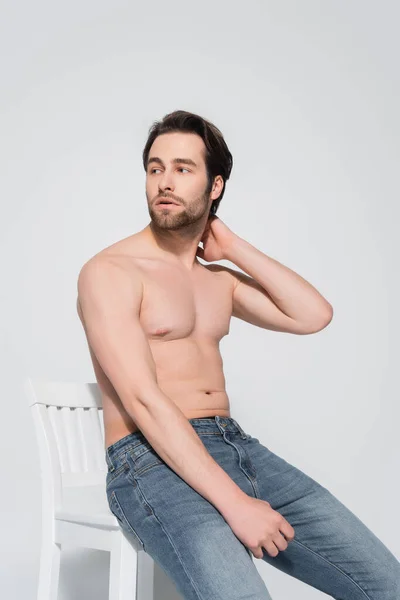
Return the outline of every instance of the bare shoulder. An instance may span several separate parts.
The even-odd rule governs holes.
[[[143,244],[141,240],[142,239],[141,232],[138,232],[116,242],[102,249],[91,258],[88,262],[98,259],[121,259],[122,261],[127,258],[134,259],[136,254],[140,256]]]
[[[128,255],[107,253],[103,254],[99,253],[87,261],[81,268],[78,279],[78,284],[87,279],[93,282],[95,281],[106,286],[111,281],[117,279],[124,280],[123,274],[126,280],[141,281],[141,275],[140,270],[133,257]]]
[[[140,277],[139,260],[141,253],[141,246],[139,234],[134,234],[113,244],[101,250],[88,260],[82,267],[81,272],[85,270],[91,270],[102,267],[105,268],[112,266],[119,267],[124,270],[127,270]]]
[[[239,277],[241,274],[240,272],[220,264],[215,263],[211,263],[203,266],[207,267],[207,270],[211,272],[219,275],[225,278],[231,284],[233,290],[240,281]]]
[[[117,244],[100,251],[83,264],[79,272],[78,281],[77,312],[82,322],[83,317],[82,310],[80,303],[80,290],[86,286],[91,286],[94,281],[100,294],[104,288],[104,293],[112,289],[115,291],[115,285],[124,281],[141,288],[143,283],[141,271],[138,262],[132,252],[132,245],[128,247],[124,244]],[[125,278],[120,276],[125,274]]]

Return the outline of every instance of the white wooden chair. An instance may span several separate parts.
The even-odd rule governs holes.
[[[97,383],[79,383],[40,381],[27,378],[24,383],[24,389],[32,412],[39,449],[42,485],[42,537],[37,600],[57,600],[61,549],[63,544],[101,550],[110,552],[109,600],[153,600],[154,560],[126,537],[108,506],[105,483],[107,471],[101,396]]]

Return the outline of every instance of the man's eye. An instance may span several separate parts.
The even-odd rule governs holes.
[[[160,171],[160,169],[158,168],[154,168],[150,170],[150,173],[152,173],[156,171]],[[186,168],[181,167],[183,168],[179,168],[177,169],[181,171],[184,170],[188,172],[190,171]]]

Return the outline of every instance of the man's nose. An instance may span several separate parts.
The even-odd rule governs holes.
[[[158,182],[160,191],[165,191],[163,190],[170,189],[170,190],[174,189],[174,183],[173,179],[172,174],[166,171],[165,171],[160,178]]]

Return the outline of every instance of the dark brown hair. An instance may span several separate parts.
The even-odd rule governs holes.
[[[150,149],[156,137],[162,134],[176,132],[185,132],[198,134],[203,139],[205,146],[205,161],[208,181],[206,193],[210,193],[214,179],[217,175],[221,175],[224,185],[220,196],[212,202],[210,209],[210,216],[216,214],[219,205],[225,191],[226,182],[229,178],[233,164],[233,158],[228,148],[221,131],[213,124],[209,121],[196,114],[181,110],[177,110],[164,116],[161,121],[155,121],[149,130],[149,135],[143,151],[143,166],[147,172],[147,163]]]

